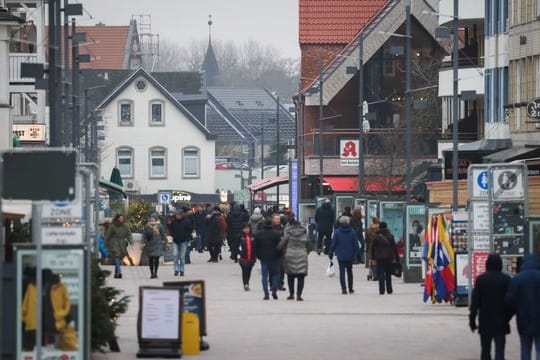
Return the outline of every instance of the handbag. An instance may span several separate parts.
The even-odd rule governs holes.
[[[62,351],[77,351],[78,349],[78,340],[75,328],[72,326],[68,325],[61,331],[60,336],[60,347]]]
[[[336,271],[333,262],[330,262],[326,270],[326,276],[330,278],[334,277],[336,275]]]
[[[402,268],[401,263],[397,262],[393,262],[395,263],[391,263],[391,268],[390,270],[391,274],[397,277],[401,277],[402,275]]]
[[[169,243],[170,242],[165,242],[163,247],[164,257],[164,262],[169,262],[173,261],[174,257],[174,253],[173,244]]]

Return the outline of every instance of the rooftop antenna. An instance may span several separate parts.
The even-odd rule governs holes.
[[[209,31],[209,44],[211,41],[211,27],[213,24],[212,17],[211,13],[209,16],[208,14],[209,21],[208,19]]]

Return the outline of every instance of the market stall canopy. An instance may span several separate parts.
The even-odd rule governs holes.
[[[531,158],[535,158],[540,157],[540,147],[529,147],[523,146],[521,147],[513,147],[484,156],[484,160],[491,163],[506,162]]]
[[[267,178],[261,180],[253,183],[247,186],[252,192],[256,192],[266,190],[266,189],[280,185],[287,184],[289,181],[289,176],[287,175],[281,175],[283,176],[279,176]]]
[[[365,184],[364,189],[368,192],[386,192],[391,188],[392,191],[405,191],[403,185],[401,185],[403,181],[402,177],[384,177],[365,177]],[[328,183],[334,192],[358,192],[359,186],[359,180],[357,176],[324,176],[324,182]]]
[[[123,186],[121,186],[112,182],[107,180],[101,179],[99,182],[100,187],[110,192],[115,192],[113,193],[121,194],[125,199],[127,196],[123,190]]]

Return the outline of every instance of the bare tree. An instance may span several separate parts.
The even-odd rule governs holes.
[[[220,69],[220,85],[227,86],[254,86],[267,88],[278,93],[282,96],[289,97],[297,90],[298,76],[298,63],[297,59],[283,57],[277,48],[269,45],[265,45],[255,40],[249,40],[241,44],[237,44],[231,41],[212,40],[212,44]],[[200,71],[208,45],[207,40],[192,41],[188,46],[181,46],[169,41],[162,42],[160,49],[160,57],[157,68],[158,71]]]

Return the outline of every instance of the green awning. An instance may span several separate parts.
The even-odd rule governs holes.
[[[124,191],[122,186],[119,185],[107,180],[103,179],[102,178],[99,182],[100,187],[110,192],[120,194],[126,198],[127,198],[127,196]]]

